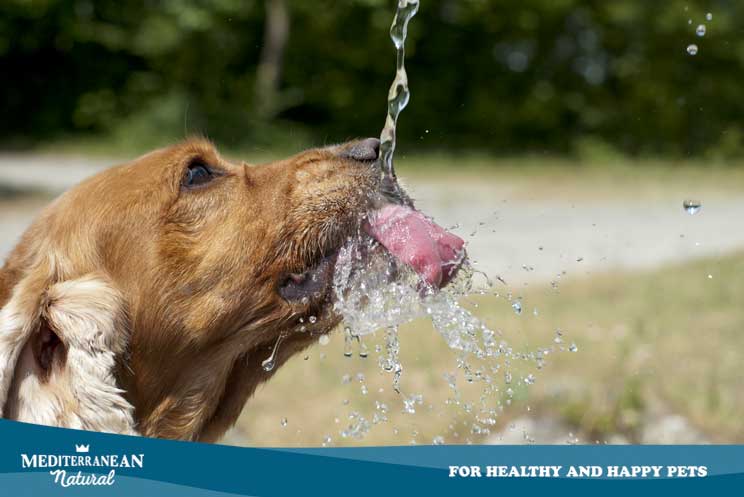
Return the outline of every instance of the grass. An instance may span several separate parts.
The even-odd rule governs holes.
[[[513,364],[515,380],[530,372],[536,375],[535,385],[514,381],[514,403],[503,406],[493,430],[503,429],[513,418],[526,414],[556,416],[583,435],[582,441],[602,441],[614,433],[638,442],[642,421],[661,412],[683,415],[716,442],[743,443],[744,437],[741,415],[744,410],[744,375],[740,374],[744,356],[744,279],[744,253],[662,269],[649,273],[609,274],[562,282],[557,288],[537,286],[522,293],[525,310],[539,308],[537,317],[528,311],[516,316],[506,298],[490,296],[474,298],[471,304],[478,315],[504,333],[504,338],[518,351],[554,346],[543,369],[537,372],[533,362],[517,361]],[[415,414],[404,414],[402,397],[392,391],[390,374],[380,373],[373,351],[367,359],[344,357],[341,333],[336,333],[328,346],[318,345],[284,367],[248,405],[233,435],[252,445],[319,445],[328,434],[336,445],[399,445],[411,442],[428,443],[441,434],[448,443],[482,442],[486,436],[469,431],[476,416],[445,402],[453,394],[441,375],[456,370],[455,355],[426,322],[416,322],[401,331],[402,392],[423,394],[423,401]],[[376,424],[363,440],[345,439],[338,434],[349,424],[348,414],[355,410],[371,421],[376,411],[375,401],[388,404],[387,422]],[[368,393],[362,394],[360,381],[343,384],[343,375],[364,374]],[[462,402],[478,402],[479,389],[464,385]],[[368,340],[371,351],[383,342],[382,336]],[[563,330],[563,344],[553,344],[557,328]],[[566,350],[573,341],[579,349],[574,353]]]

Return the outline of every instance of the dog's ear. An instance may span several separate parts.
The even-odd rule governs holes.
[[[10,297],[11,290],[15,283],[12,279],[11,271],[7,266],[0,268],[0,310],[4,307]]]
[[[80,278],[45,286],[31,277],[21,280],[0,312],[0,406],[4,417],[42,424],[123,433],[133,433],[132,409],[117,386],[114,373],[117,357],[125,353],[129,337],[126,306],[120,294],[104,275],[93,274]]]
[[[23,348],[39,325],[40,307],[41,296],[47,283],[47,274],[40,272],[34,272],[19,280],[10,287],[11,283],[8,270],[4,268],[0,275],[4,302],[0,312],[0,412],[5,418],[6,405],[14,374],[15,367]]]

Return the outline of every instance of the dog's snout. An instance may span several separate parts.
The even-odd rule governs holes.
[[[343,152],[342,155],[351,159],[364,162],[377,160],[380,152],[380,140],[376,138],[368,138],[357,142]]]

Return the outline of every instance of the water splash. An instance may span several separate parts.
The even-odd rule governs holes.
[[[510,361],[525,358],[536,363],[539,369],[543,361],[542,356],[536,353],[520,353],[517,357],[512,349],[501,337],[501,332],[493,330],[460,304],[460,300],[474,294],[488,295],[493,284],[487,277],[485,288],[474,288],[473,277],[476,273],[466,260],[455,279],[444,289],[437,291],[422,288],[418,275],[406,266],[397,266],[390,254],[380,248],[374,240],[366,238],[351,240],[340,251],[333,283],[335,298],[334,309],[342,318],[347,331],[347,337],[369,335],[380,329],[385,330],[385,346],[378,349],[380,370],[393,374],[393,388],[400,393],[400,381],[403,370],[400,359],[399,326],[420,318],[428,319],[450,348],[459,352],[458,368],[462,370],[468,383],[482,382],[486,387],[483,393],[484,405],[488,396],[497,391],[493,373],[503,374],[507,384],[511,382]],[[521,303],[516,299],[511,305],[517,304],[520,311]],[[344,350],[345,355],[351,355],[348,346]],[[449,382],[452,389],[455,381],[453,377]],[[487,363],[475,365],[479,360]],[[559,338],[563,332],[557,332]]]
[[[398,189],[394,167],[393,158],[396,147],[396,130],[399,114],[408,105],[410,98],[407,73],[405,67],[405,44],[408,32],[408,23],[417,12],[419,7],[419,0],[398,0],[397,10],[390,31],[390,36],[396,49],[396,74],[388,94],[388,106],[386,122],[381,134],[380,157],[382,174],[387,184],[393,188]]]
[[[434,408],[431,404],[424,406],[421,393],[402,392],[403,367],[401,363],[399,334],[400,326],[420,318],[428,319],[454,353],[458,371],[443,375],[451,392],[444,403],[449,408],[461,409],[467,418],[474,421],[465,431],[476,437],[486,436],[497,422],[498,414],[515,399],[515,393],[534,383],[537,378],[525,368],[543,369],[549,352],[566,348],[554,345],[532,351],[522,348],[516,350],[504,339],[501,331],[492,329],[461,305],[461,301],[478,306],[468,298],[474,294],[500,296],[493,289],[493,284],[486,274],[484,287],[475,288],[474,275],[481,274],[465,259],[456,277],[443,290],[434,290],[423,285],[419,276],[407,266],[400,264],[370,236],[363,235],[349,239],[339,252],[333,279],[334,311],[342,318],[344,325],[344,357],[353,357],[354,342],[358,340],[360,357],[366,357],[368,352],[361,338],[383,329],[384,342],[375,346],[379,370],[391,375],[393,390],[399,394],[403,413],[411,415]],[[393,162],[396,145],[396,128],[400,112],[409,104],[410,94],[405,66],[405,44],[409,22],[418,10],[419,0],[398,0],[396,13],[390,32],[397,56],[396,74],[388,95],[386,123],[381,135],[380,167],[384,186],[405,197],[398,185]],[[348,412],[349,423],[339,431],[340,438],[357,440],[364,437],[373,426],[387,422],[390,408],[386,403],[370,398],[365,380],[361,378],[361,392],[375,408],[371,415],[371,422],[357,411]],[[479,388],[478,400],[462,396],[460,388]],[[522,302],[509,296],[509,303],[516,314],[522,313]],[[460,436],[454,423],[450,428],[453,440]],[[351,385],[351,375],[345,374],[340,383]],[[444,443],[444,437],[437,434],[432,443]],[[417,443],[418,431],[413,430],[411,443]],[[520,361],[530,364],[518,366],[513,375],[511,369]],[[321,346],[329,342],[325,334],[321,339]],[[395,435],[401,433],[396,425],[391,429]],[[472,438],[465,438],[465,443],[470,443]],[[501,277],[496,280],[507,285]],[[464,380],[458,385],[460,375]]]

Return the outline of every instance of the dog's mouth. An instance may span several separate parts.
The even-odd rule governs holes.
[[[303,271],[286,273],[279,287],[279,294],[289,302],[300,301],[320,308],[333,300],[333,282],[336,265],[342,246],[355,237],[371,237],[377,245],[391,254],[396,263],[408,266],[417,274],[424,285],[433,290],[441,289],[452,280],[466,257],[463,240],[440,226],[414,207],[413,202],[394,177],[384,176],[376,185],[377,192],[366,198],[361,214],[355,219],[338,219],[332,224],[337,230],[330,246],[325,244]],[[340,152],[340,157],[353,160],[366,167],[373,167],[379,159],[379,139],[368,139],[357,142]],[[362,266],[370,253],[365,249],[360,259]]]
[[[393,256],[398,263],[408,266],[417,274],[426,287],[436,290],[443,288],[453,279],[466,257],[464,240],[446,230],[412,206],[389,203],[369,213],[361,223],[362,230]],[[333,299],[332,292],[335,269],[341,247],[337,247],[303,272],[295,272],[287,274],[279,288],[280,295],[287,301],[300,301],[306,304],[329,302]]]
[[[329,254],[321,258],[318,262],[302,272],[291,272],[287,274],[279,288],[280,295],[287,301],[304,301],[304,303],[325,299],[329,296],[333,278],[336,261],[338,257],[339,249],[336,249]]]

